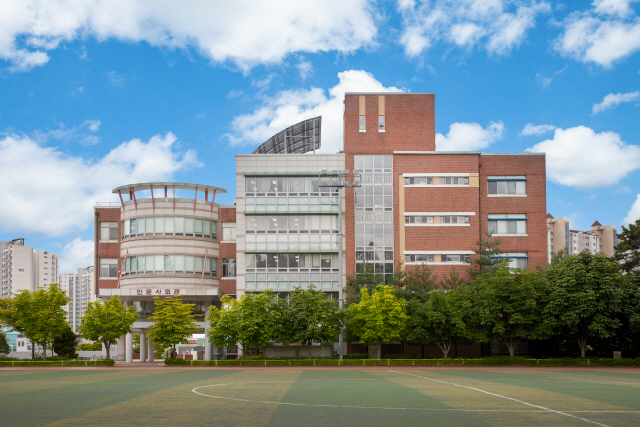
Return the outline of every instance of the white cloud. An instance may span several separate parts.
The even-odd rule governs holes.
[[[542,141],[526,151],[541,152],[546,152],[547,177],[551,180],[563,185],[586,189],[614,185],[629,173],[640,168],[640,147],[624,143],[618,134],[613,132],[605,132],[597,133],[590,128],[582,126],[572,128],[555,130],[553,139]]]
[[[640,17],[636,17],[629,5],[630,1],[618,0],[604,0],[594,2],[594,8],[587,11],[578,11],[570,14],[561,24],[564,31],[555,41],[554,46],[557,51],[564,55],[586,63],[595,63],[607,68],[612,67],[613,63],[629,56],[640,49]]]
[[[489,54],[505,55],[525,41],[527,31],[534,27],[536,15],[550,11],[549,3],[532,0],[516,2],[508,0],[464,0],[457,2],[442,0],[416,2],[399,0],[398,6],[403,18],[403,33],[400,40],[405,49],[405,53],[410,56],[418,56],[439,42],[469,49],[481,44]]]
[[[86,229],[93,219],[93,207],[96,202],[115,200],[110,190],[124,183],[168,180],[175,173],[198,164],[195,152],[189,150],[180,154],[176,148],[176,137],[169,133],[163,136],[157,135],[144,142],[139,139],[133,139],[117,146],[102,158],[91,160],[65,154],[54,147],[43,146],[26,136],[6,135],[0,142],[0,157],[3,163],[3,195],[0,199],[0,227],[5,231],[15,233],[35,233],[46,236],[59,236]]]
[[[546,75],[540,74],[542,73],[537,73],[536,76],[536,81],[541,85],[544,87],[549,87],[552,81],[552,78]]]
[[[193,49],[213,62],[231,62],[244,69],[259,63],[276,63],[292,52],[336,51],[347,53],[372,44],[377,31],[370,3],[366,0],[326,0],[320,3],[309,0],[281,0],[273,2],[257,2],[252,0],[220,1],[182,1],[168,0],[151,2],[142,0],[91,0],[79,1],[57,0],[24,0],[3,2],[0,17],[0,58],[10,61],[14,70],[26,70],[46,63],[49,59],[47,52],[67,41],[90,37],[102,41],[113,39],[131,43],[145,42],[152,46],[173,49]]]
[[[639,1],[637,0],[594,0],[593,4],[595,12],[599,14],[613,15],[624,16],[631,14],[633,11],[630,6],[630,3]]]
[[[539,125],[534,125],[531,123],[527,123],[523,129],[520,133],[521,136],[540,135],[545,133],[556,129],[556,127],[552,125],[545,124]]]
[[[640,194],[638,194],[637,198],[633,204],[628,212],[626,217],[622,220],[622,224],[628,227],[629,224],[635,224],[636,220],[640,219]]]
[[[303,59],[295,66],[298,68],[301,77],[304,81],[308,77],[313,73],[313,66],[311,62]]]
[[[602,102],[598,104],[594,104],[592,110],[592,115],[613,108],[617,107],[620,103],[627,102],[632,102],[640,99],[640,91],[634,91],[636,92],[625,93],[609,94],[605,96]]]
[[[492,122],[484,129],[479,123],[461,123],[457,122],[450,125],[450,129],[446,136],[440,133],[436,134],[436,151],[478,151],[501,139],[504,131],[504,125],[502,121]]]
[[[328,94],[324,89],[317,88],[282,91],[272,98],[265,99],[261,107],[250,114],[235,116],[231,124],[232,132],[225,135],[233,145],[262,143],[275,134],[289,126],[304,120],[318,116],[322,116],[322,152],[335,153],[343,148],[343,130],[342,126],[344,106],[343,104],[345,92],[403,92],[395,87],[386,87],[376,79],[373,75],[362,70],[348,70],[338,74],[339,83],[328,90]]]
[[[60,261],[59,270],[61,274],[70,273],[76,273],[78,268],[83,268],[94,265],[94,240],[83,240],[79,237],[66,244],[60,256]]]
[[[81,126],[81,127],[85,127],[86,126],[92,131],[98,131],[99,128],[101,124],[101,121],[99,120],[85,120],[85,121]]]

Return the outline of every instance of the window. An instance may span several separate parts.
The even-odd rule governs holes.
[[[383,115],[379,115],[378,118],[378,131],[380,132],[384,132],[385,130],[385,116]]]
[[[236,224],[234,223],[222,223],[222,241],[236,242]]]
[[[366,116],[362,115],[360,115],[359,118],[359,131],[362,132],[366,132]]]
[[[514,268],[527,269],[527,263],[528,257],[526,253],[505,253],[498,256],[492,256],[492,258],[504,258],[508,264],[509,268]]]
[[[118,241],[118,222],[100,222],[100,241]]]
[[[502,196],[515,195],[526,195],[526,176],[488,176],[488,195]]]
[[[100,278],[114,279],[118,277],[118,259],[100,259]]]
[[[131,256],[126,259],[124,267],[124,274],[128,275],[139,274],[202,274],[204,261],[204,257],[198,256],[168,255],[146,255],[141,256]],[[207,275],[216,275],[217,271],[217,259],[207,257],[203,272]]]
[[[471,260],[469,254],[406,254],[405,257],[407,263],[461,263],[470,264]]]
[[[422,177],[405,177],[405,185],[452,185],[469,186],[469,178],[461,176],[442,176],[438,177],[430,176],[424,176]]]
[[[527,233],[526,220],[527,222],[526,214],[488,214],[488,232],[497,235],[523,235]]]
[[[163,236],[167,235],[174,236],[190,236],[210,238],[216,239],[217,235],[217,222],[209,220],[179,217],[148,217],[146,218],[138,218],[123,221],[122,228],[122,234],[124,238],[140,236]]]
[[[236,275],[236,259],[223,259],[222,262],[222,277],[235,277]]]

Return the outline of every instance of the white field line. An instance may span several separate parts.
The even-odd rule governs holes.
[[[568,413],[640,413],[640,411],[634,410],[606,410],[598,411],[594,410],[576,411],[556,411],[541,407],[537,410],[516,410],[482,409],[435,408],[392,407],[344,405],[316,404],[293,403],[270,401],[265,401],[235,398],[211,395],[199,392],[198,389],[209,387],[217,387],[233,385],[252,384],[284,383],[303,382],[326,382],[349,381],[389,381],[385,379],[351,379],[347,380],[304,380],[282,381],[246,382],[208,385],[197,387],[191,390],[194,393],[203,396],[219,399],[252,403],[299,406],[338,408],[372,409],[395,410],[437,411],[450,412],[478,412],[533,413],[544,413],[555,412],[570,416]],[[607,427],[606,425],[598,424]],[[574,418],[583,419],[578,417]]]
[[[605,424],[600,423],[565,412],[555,410],[544,407],[513,398],[493,393],[473,387],[467,386],[445,381],[435,379],[423,376],[415,375],[393,370],[389,370],[392,372],[404,375],[411,376],[428,380],[444,384],[451,385],[468,389],[480,392],[486,394],[517,402],[525,405],[541,409],[550,412],[581,420],[590,423],[604,427],[610,427]]]

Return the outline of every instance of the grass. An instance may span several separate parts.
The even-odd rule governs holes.
[[[0,369],[0,426],[33,426],[142,425],[165,426],[185,425],[248,426],[407,426],[418,425],[441,426],[501,426],[577,425],[640,426],[640,369],[618,369],[470,368],[419,368],[397,367],[374,369],[203,369],[195,368],[177,369],[125,370],[115,368],[103,369],[46,369],[18,370]]]

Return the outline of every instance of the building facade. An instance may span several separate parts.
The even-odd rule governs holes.
[[[234,225],[236,216],[234,207],[222,208],[214,202],[216,194],[227,193],[223,189],[206,185],[158,182],[127,185],[113,189],[122,202],[118,205],[99,204],[95,207],[96,259],[95,279],[97,298],[108,299],[116,294],[128,306],[134,306],[139,315],[132,332],[141,336],[141,360],[145,360],[146,352],[152,357],[153,347],[146,344],[146,332],[153,322],[149,318],[154,312],[154,298],[178,297],[184,301],[193,304],[201,334],[206,328],[204,317],[210,305],[218,302],[225,287],[231,293],[235,292],[235,269],[229,267],[229,260],[235,261],[235,227],[231,226],[234,232],[227,232],[225,244],[220,243],[224,229],[223,224]],[[118,340],[116,359],[132,361],[132,334]],[[226,266],[227,278],[221,285],[220,275],[223,269],[223,260],[227,260]],[[212,350],[208,344],[205,350],[210,359]]]
[[[572,255],[577,254],[586,249],[593,253],[603,253],[611,258],[615,253],[615,247],[617,244],[617,229],[613,226],[602,226],[597,220],[593,223],[590,231],[584,231],[574,230],[570,228],[569,220],[565,218],[554,218],[551,214],[547,214],[547,228],[548,260],[550,263],[552,255],[564,249],[567,255]]]
[[[72,273],[60,274],[58,277],[58,282],[62,290],[66,292],[70,299],[69,303],[65,307],[67,314],[67,320],[73,332],[77,334],[88,303],[96,301],[96,295],[94,289],[94,269],[92,265],[91,267],[79,268],[77,273]]]
[[[118,295],[126,304],[135,306],[139,316],[133,332],[141,334],[142,343],[153,308],[153,297],[177,296],[194,304],[201,332],[207,329],[203,317],[210,305],[218,303],[222,294],[240,296],[269,289],[283,295],[298,287],[314,286],[336,299],[348,274],[358,274],[370,266],[385,281],[400,267],[410,269],[427,264],[440,280],[453,269],[466,278],[479,240],[490,234],[501,241],[500,249],[512,267],[529,268],[547,265],[546,189],[545,156],[539,153],[496,154],[435,151],[434,94],[346,93],[344,104],[344,151],[334,154],[315,154],[320,142],[320,118],[305,121],[285,129],[251,154],[236,154],[236,206],[220,206],[207,198],[225,190],[205,185],[174,183],[131,184],[114,189],[121,199],[118,205],[99,204],[95,209],[96,256],[95,284],[99,299]],[[347,184],[356,186],[340,191],[322,176],[353,173]],[[120,339],[117,358],[130,360],[131,337]],[[176,198],[176,190],[196,192],[192,198]],[[213,351],[208,345],[205,358],[212,358]],[[142,190],[149,196],[136,198]]]
[[[18,292],[22,290],[27,290],[33,292],[52,283],[56,282],[58,275],[58,268],[59,262],[58,255],[47,251],[42,252],[34,250],[32,247],[24,246],[24,239],[15,239],[8,242],[0,242],[0,258],[2,265],[2,280],[0,296],[10,298]]]

